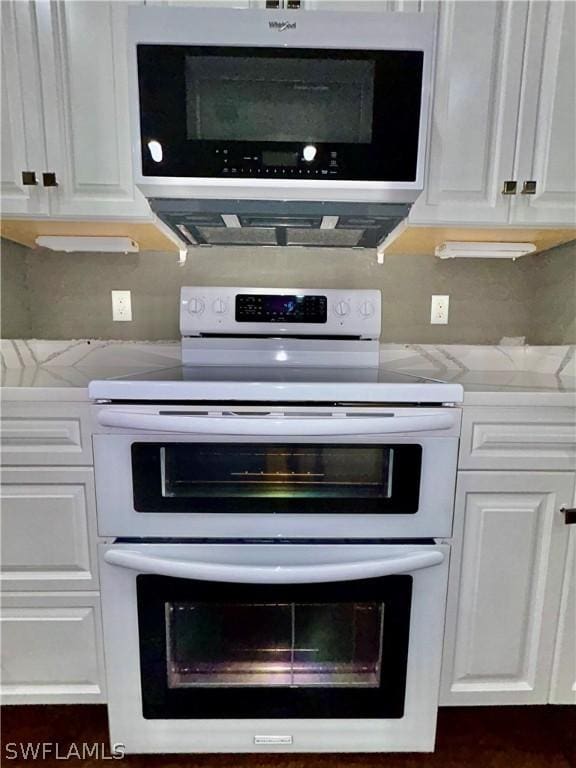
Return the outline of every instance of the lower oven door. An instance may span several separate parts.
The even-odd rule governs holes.
[[[444,618],[449,546],[432,544],[319,544],[257,543],[253,544],[123,543],[101,546],[101,576],[111,741],[124,744],[128,752],[377,751],[433,750]]]

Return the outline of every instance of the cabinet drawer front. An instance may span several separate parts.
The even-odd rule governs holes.
[[[0,519],[2,532],[1,551],[0,584],[4,590],[43,590],[96,589],[98,585],[96,544],[95,501],[93,470],[82,468],[7,468],[2,472]]]
[[[9,465],[90,465],[94,462],[92,456],[90,410],[88,405],[68,404],[43,404],[34,403],[22,405],[5,404],[1,421],[2,464]]]
[[[35,595],[13,594],[4,594],[0,616],[2,631],[2,681],[0,687],[0,699],[2,704],[99,703],[105,702],[105,690],[99,598],[98,594],[76,595],[57,594]]]
[[[472,407],[464,409],[459,464],[460,469],[529,469],[573,470],[576,465],[576,409],[561,407],[544,408],[504,407]]]

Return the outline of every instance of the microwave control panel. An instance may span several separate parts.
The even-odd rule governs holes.
[[[181,291],[180,314],[180,328],[182,336],[223,335],[295,336],[379,338],[381,325],[381,293],[377,290],[334,289],[198,287],[183,287]]]
[[[215,148],[213,158],[215,175],[243,177],[278,178],[338,177],[342,170],[342,162],[338,150],[330,147],[307,144],[298,149],[243,150],[233,146]]]

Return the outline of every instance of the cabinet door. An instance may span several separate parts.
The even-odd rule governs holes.
[[[557,704],[576,704],[576,528],[570,534],[568,551],[562,593],[560,615],[555,651],[549,702]]]
[[[527,7],[525,2],[489,2],[440,2],[439,9],[432,119],[430,131],[425,189],[411,211],[410,221],[417,224],[442,222],[506,224],[509,216],[509,196],[502,195],[503,180],[512,179]]]
[[[554,2],[537,2],[530,4],[521,113],[520,111],[516,178],[521,189],[525,180],[536,181],[536,193],[532,195],[520,194],[514,198],[512,209],[512,222],[525,225],[548,224],[562,224],[574,226],[576,219],[576,4],[571,0]]]
[[[52,215],[70,218],[103,217],[137,217],[150,215],[148,204],[133,184],[128,103],[127,49],[126,42],[128,3],[79,0],[75,2],[39,2],[36,7],[39,21],[43,87],[46,95],[44,107],[46,124],[48,168],[57,174],[58,187],[49,190]]]
[[[447,705],[545,704],[548,700],[555,636],[558,622],[568,530],[559,511],[562,504],[569,504],[574,495],[574,474],[558,472],[461,472],[458,477],[453,555],[450,577],[441,697],[441,703]]]
[[[30,2],[0,2],[1,29],[1,127],[1,178],[0,176],[2,214],[27,214],[40,215],[48,213],[48,199],[41,186],[24,185],[22,175],[23,171],[34,171],[39,179],[45,167],[44,140],[38,54],[35,8]]]
[[[98,588],[95,497],[93,468],[22,467],[18,468],[3,467],[0,488],[0,526],[2,533],[0,544],[0,589],[12,591],[89,590]]]
[[[99,593],[78,593],[73,595],[64,593],[10,593],[3,595],[0,613],[0,626],[2,630],[0,702],[4,704],[88,704],[105,702],[105,680]]]

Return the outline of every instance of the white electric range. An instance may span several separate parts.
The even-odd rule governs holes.
[[[183,288],[180,312],[184,366],[143,375],[90,383],[98,430],[94,437],[99,535],[113,538],[101,546],[101,578],[112,742],[125,743],[128,752],[412,751],[433,749],[460,421],[461,386],[385,372],[378,364],[381,307],[379,291],[282,289]]]

